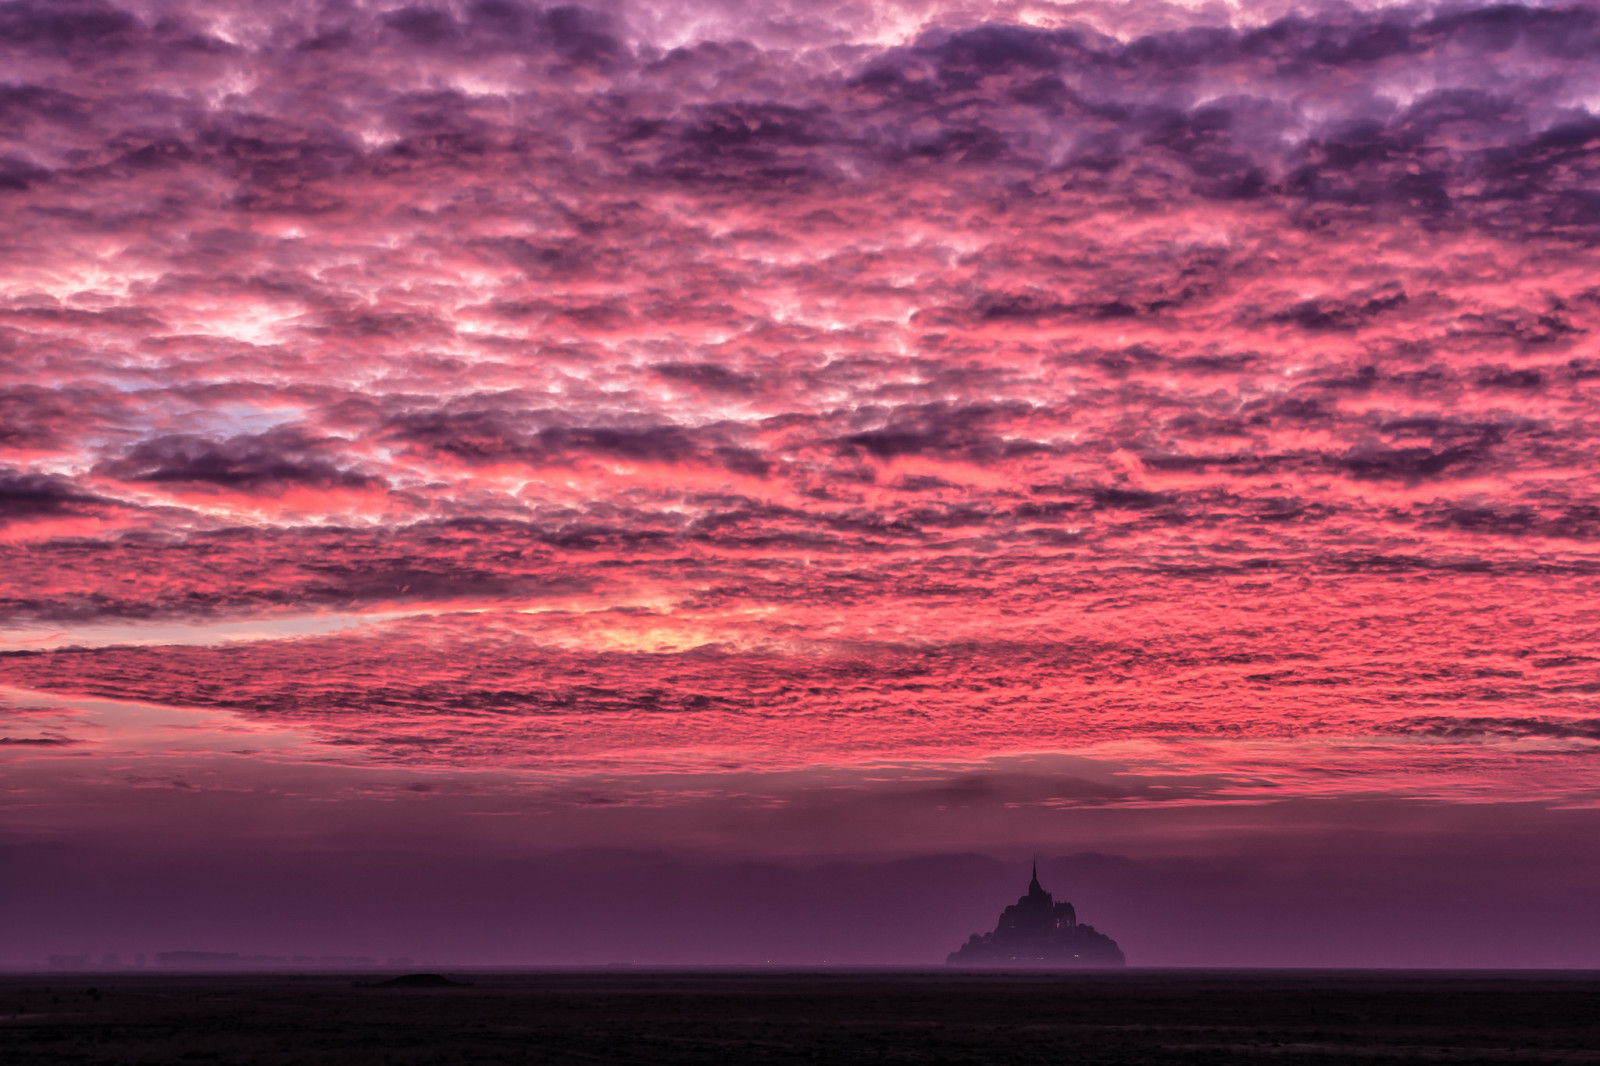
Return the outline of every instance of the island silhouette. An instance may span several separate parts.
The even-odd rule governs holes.
[[[1069,902],[1055,902],[1051,893],[1040,886],[1036,860],[1027,893],[1004,909],[993,932],[972,934],[968,941],[946,958],[948,965],[1063,968],[1076,967],[1119,967],[1125,965],[1123,953],[1112,938],[1077,920],[1074,906]]]
[[[369,987],[386,988],[462,988],[471,987],[471,983],[452,980],[441,974],[431,973],[417,973],[403,975],[379,982]]]

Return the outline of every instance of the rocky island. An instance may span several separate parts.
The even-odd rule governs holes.
[[[1035,862],[1027,893],[1003,911],[994,932],[972,935],[967,942],[947,957],[947,964],[959,966],[1068,968],[1077,967],[1119,967],[1125,965],[1124,955],[1114,940],[1086,924],[1079,924],[1071,902],[1055,902],[1051,893],[1041,888]]]

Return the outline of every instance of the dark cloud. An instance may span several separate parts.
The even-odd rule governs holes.
[[[382,24],[410,44],[430,49],[462,49],[475,53],[515,52],[550,53],[569,63],[602,67],[627,57],[627,48],[613,34],[609,16],[574,4],[541,8],[508,0],[477,0],[459,14],[451,9],[417,4],[392,10],[382,16]],[[317,49],[331,46],[327,35],[317,36]]]
[[[580,456],[598,456],[643,462],[676,463],[726,456],[743,463],[745,453],[735,448],[706,448],[702,435],[676,425],[610,426],[539,425],[559,417],[553,412],[523,412],[511,409],[482,408],[457,411],[422,412],[398,416],[383,429],[386,438],[442,452],[470,461],[521,460],[533,465],[560,465]]]
[[[1338,460],[1337,464],[1358,478],[1367,479],[1393,478],[1411,482],[1458,474],[1471,469],[1484,460],[1495,441],[1493,437],[1487,436],[1477,441],[1443,448],[1417,447],[1393,448],[1376,448],[1355,450]]]
[[[861,451],[879,460],[925,453],[953,455],[972,461],[983,461],[1049,450],[1045,445],[1020,437],[1008,437],[1002,434],[1006,425],[1026,421],[1031,411],[1021,404],[1001,406],[978,405],[968,406],[931,405],[899,408],[885,425],[849,434],[839,438],[838,444],[848,452]]]
[[[1557,719],[1534,717],[1464,717],[1432,716],[1415,718],[1396,723],[1391,727],[1392,731],[1410,735],[1452,739],[1572,739],[1600,741],[1600,719],[1571,718]]]
[[[693,364],[677,363],[665,363],[653,368],[657,374],[668,380],[718,392],[735,393],[750,393],[755,391],[756,381],[753,375],[742,373],[720,365],[708,363]]]
[[[75,94],[46,86],[22,84],[0,87],[0,120],[20,132],[25,129],[28,121],[35,118],[67,123],[79,122],[87,117],[87,103],[84,98]]]
[[[37,182],[47,179],[50,175],[50,171],[32,164],[25,160],[12,156],[0,157],[0,191],[10,190],[25,191]]]
[[[1387,290],[1371,294],[1363,294],[1344,300],[1312,300],[1299,302],[1287,310],[1272,315],[1272,321],[1291,323],[1308,330],[1338,330],[1359,328],[1378,316],[1401,308],[1409,301],[1406,293],[1397,286],[1391,286]]]
[[[0,36],[13,46],[63,53],[85,52],[91,49],[97,53],[113,52],[129,46],[139,24],[133,15],[112,5],[82,0],[62,2],[33,3],[28,0],[12,0],[0,5]]]
[[[990,25],[922,41],[917,52],[933,59],[946,82],[964,82],[972,76],[994,73],[1007,74],[1019,71],[1047,71],[1056,69],[1069,58],[1082,52],[1078,34],[1041,31],[1019,26]]]
[[[286,428],[263,434],[237,436],[221,440],[184,435],[164,436],[141,442],[125,454],[96,466],[96,473],[127,482],[163,484],[201,484],[249,492],[298,487],[329,489],[364,489],[382,484],[380,479],[340,465],[337,439],[310,437],[301,430]]]
[[[0,522],[39,517],[83,513],[88,506],[106,503],[103,499],[82,489],[70,480],[58,475],[24,473],[0,468]]]

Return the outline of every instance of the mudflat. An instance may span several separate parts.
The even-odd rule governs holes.
[[[1516,972],[1125,971],[1061,973],[914,971],[605,971],[448,972],[452,985],[418,982],[383,985],[395,974],[112,974],[0,976],[0,1061],[15,1066],[48,1063],[422,1064],[427,1063],[1105,1063],[1600,1063],[1600,973]]]

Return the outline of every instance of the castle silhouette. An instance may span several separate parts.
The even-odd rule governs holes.
[[[1036,860],[1028,891],[1017,903],[1004,908],[994,932],[974,935],[946,959],[949,965],[1028,967],[1116,967],[1125,965],[1124,955],[1114,940],[1089,925],[1077,923],[1074,906],[1069,902],[1056,903],[1051,895],[1039,884]]]

